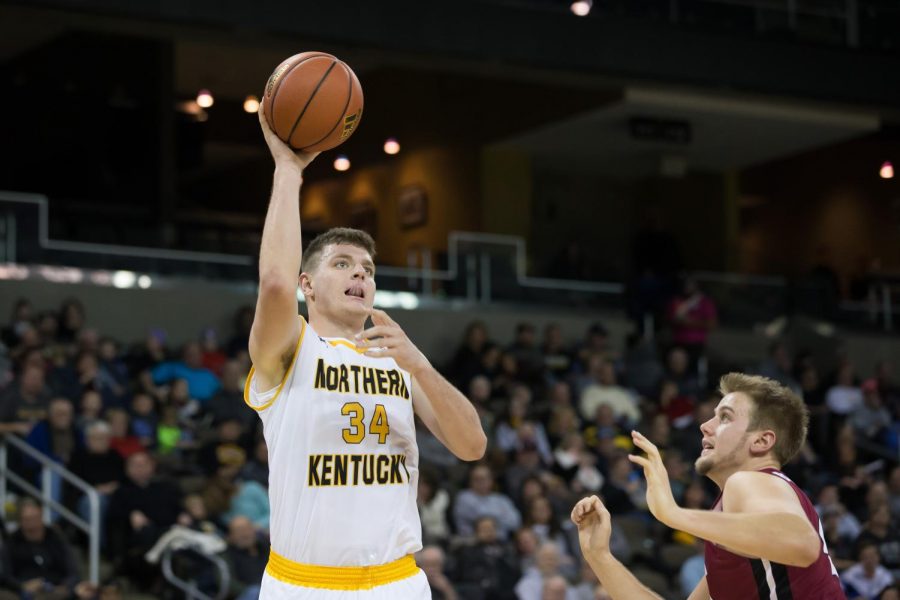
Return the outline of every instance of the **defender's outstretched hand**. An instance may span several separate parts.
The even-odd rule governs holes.
[[[572,510],[571,519],[577,526],[580,545],[583,555],[605,553],[609,551],[609,543],[611,532],[611,518],[608,511],[598,497],[594,495],[579,501]]]
[[[356,336],[358,347],[367,348],[366,355],[374,358],[387,357],[394,358],[400,368],[414,375],[430,365],[426,357],[409,339],[401,327],[388,316],[386,312],[373,308],[370,314],[374,327],[367,329]]]
[[[258,111],[258,116],[265,139],[275,162],[278,167],[290,166],[295,168],[301,172],[318,156],[319,152],[296,152],[278,137],[269,125],[264,114],[263,104],[260,104]]]
[[[630,461],[643,467],[645,477],[647,484],[646,498],[648,507],[654,516],[661,522],[668,525],[674,513],[678,508],[672,493],[668,475],[657,447],[645,437],[637,431],[632,431],[632,440],[635,445],[646,453],[646,457],[634,455],[627,455]]]

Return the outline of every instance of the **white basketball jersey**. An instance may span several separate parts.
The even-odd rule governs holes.
[[[416,504],[418,476],[418,451],[415,439],[411,379],[391,358],[367,358],[349,340],[321,338],[301,317],[301,335],[291,364],[278,388],[260,392],[251,369],[245,390],[245,400],[262,418],[269,456],[270,539],[273,551],[297,563],[345,567],[382,565],[422,549],[421,527]]]

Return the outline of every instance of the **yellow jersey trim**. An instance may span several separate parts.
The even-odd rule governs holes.
[[[339,339],[337,340],[327,340],[328,343],[333,346],[345,346],[351,349],[360,354],[365,354],[368,350],[368,348],[361,348],[349,342],[344,340]]]
[[[419,570],[412,555],[408,555],[390,563],[380,565],[361,567],[333,567],[298,563],[277,554],[271,549],[266,571],[269,575],[282,582],[302,587],[335,590],[369,590],[376,587],[396,582],[416,575]]]
[[[255,368],[251,366],[250,370],[245,383],[243,396],[246,404],[252,409],[258,412],[266,409],[272,405],[279,396],[298,358],[307,325],[304,319],[300,315],[301,325],[301,331],[289,366],[286,370],[276,392],[270,400],[259,406],[253,405],[250,401],[250,388],[253,376],[255,372]]]

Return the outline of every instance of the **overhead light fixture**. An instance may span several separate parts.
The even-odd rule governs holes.
[[[395,155],[399,153],[400,149],[400,145],[396,138],[391,137],[387,139],[384,144],[383,148],[385,153],[391,155]]]
[[[351,164],[347,156],[343,155],[339,155],[335,160],[333,164],[335,170],[343,172],[349,170]]]
[[[583,17],[587,16],[590,12],[592,8],[592,0],[575,0],[570,7],[572,13],[578,16]]]
[[[248,113],[253,114],[257,113],[260,105],[258,98],[254,95],[248,95],[243,104],[243,110]]]
[[[882,179],[892,179],[894,176],[894,169],[892,163],[889,161],[885,161],[881,166],[879,173]]]
[[[214,103],[214,99],[210,91],[206,89],[201,89],[198,93],[196,100],[197,104],[202,108],[207,108],[211,107]]]

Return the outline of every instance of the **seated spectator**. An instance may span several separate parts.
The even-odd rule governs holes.
[[[244,463],[244,459],[238,454],[224,454],[220,459],[219,465],[215,473],[207,482],[202,494],[211,516],[226,524],[237,516],[243,516],[249,519],[261,534],[267,534],[269,529],[270,515],[270,507],[268,494],[265,488],[255,481],[243,481],[236,478]]]
[[[470,379],[481,372],[481,354],[483,349],[488,342],[488,332],[485,324],[480,321],[474,321],[467,326],[463,337],[463,341],[456,351],[447,369],[449,377],[459,389],[467,389]]]
[[[33,321],[36,315],[31,301],[26,298],[19,298],[14,302],[8,325],[3,328],[0,332],[0,343],[11,348],[17,346],[20,342],[22,336],[26,330],[33,328]]]
[[[95,421],[102,419],[103,409],[103,399],[97,391],[89,390],[83,393],[80,400],[78,413],[75,419],[76,428],[80,434],[84,434],[88,425]]]
[[[0,433],[15,433],[25,437],[36,423],[46,418],[51,396],[50,390],[45,383],[45,373],[43,368],[33,365],[28,365],[0,396]]]
[[[474,532],[474,524],[479,518],[487,516],[494,518],[497,524],[500,539],[506,540],[512,532],[519,528],[522,518],[509,497],[494,491],[494,479],[490,468],[484,464],[478,464],[471,469],[469,477],[469,488],[457,493],[453,511],[457,534],[464,536],[472,536]]]
[[[160,458],[165,457],[177,460],[184,451],[192,449],[196,446],[192,428],[184,426],[179,417],[178,409],[171,405],[165,405],[162,410],[162,414],[156,429],[156,453]]]
[[[128,414],[124,409],[112,408],[107,411],[106,416],[108,422],[110,426],[111,434],[110,447],[118,453],[125,459],[135,453],[144,451],[145,447],[139,438],[132,433],[130,423],[130,418]]]
[[[570,406],[557,406],[551,409],[547,431],[548,439],[551,444],[557,446],[563,442],[570,434],[574,434],[581,435],[581,423],[576,410]]]
[[[418,509],[422,526],[423,545],[442,544],[448,539],[450,532],[447,520],[447,514],[450,503],[450,498],[448,492],[440,487],[436,478],[430,470],[422,470],[419,475],[417,499]]]
[[[31,499],[24,499],[18,507],[19,529],[10,536],[7,548],[11,570],[16,584],[20,587],[24,598],[32,598],[36,600],[66,600],[75,596],[79,578],[77,564],[72,550],[64,536],[55,529],[44,524],[42,507]]]
[[[475,539],[465,545],[458,548],[456,552],[456,570],[460,596],[468,600],[515,600],[514,587],[521,575],[512,546],[508,543],[501,541],[498,536],[496,522],[490,517],[482,517],[475,522]]]
[[[878,600],[880,593],[893,583],[893,578],[888,570],[880,564],[880,558],[877,547],[872,544],[867,544],[860,547],[858,554],[859,563],[848,569],[840,575],[849,600],[861,599],[866,600]]]
[[[614,456],[610,464],[609,471],[602,489],[602,493],[605,499],[605,505],[612,515],[629,513],[639,509],[643,510],[646,506],[645,489],[642,477],[636,477],[631,464],[626,455],[620,453]]]
[[[566,347],[560,325],[556,323],[549,323],[544,330],[544,339],[540,352],[543,357],[543,367],[552,382],[558,382],[564,380],[568,376],[573,364],[573,356],[570,350]]]
[[[896,520],[900,520],[900,464],[891,469],[888,479],[888,492],[889,496],[888,501],[891,512],[892,518]]]
[[[203,367],[214,373],[217,377],[221,377],[224,365],[228,359],[225,353],[221,350],[217,331],[212,327],[204,329],[200,337],[200,345],[202,353],[201,363]]]
[[[801,394],[802,392],[800,385],[793,376],[794,368],[793,359],[786,343],[782,341],[774,341],[769,348],[769,357],[758,366],[757,371],[758,374],[769,378],[779,382],[788,387],[796,393]]]
[[[645,397],[653,397],[657,392],[665,370],[658,357],[655,342],[635,333],[628,337],[627,352],[624,361],[625,385],[638,391],[639,394]]]
[[[256,427],[259,420],[254,411],[248,410],[243,400],[242,374],[238,361],[230,360],[222,366],[221,387],[206,405],[205,410],[212,418],[214,422],[220,422],[225,419],[236,418],[240,421],[245,432],[252,432]]]
[[[532,500],[527,509],[524,525],[532,529],[541,545],[549,542],[555,544],[559,550],[560,562],[567,572],[574,572],[574,562],[572,558],[573,553],[568,540],[560,525],[560,520],[554,512],[552,505],[546,497],[537,497]]]
[[[511,454],[518,450],[526,440],[532,441],[535,445],[544,464],[552,464],[552,451],[543,426],[540,422],[529,418],[529,408],[531,401],[531,390],[523,385],[517,385],[509,402],[508,408],[498,421],[495,433],[495,443],[497,448],[502,451]]]
[[[825,542],[832,562],[840,572],[851,567],[856,563],[854,559],[855,553],[855,538],[849,538],[839,534],[840,520],[847,512],[842,504],[825,508],[820,518],[823,529]]]
[[[202,495],[198,494],[190,494],[184,497],[184,511],[179,517],[178,524],[202,533],[218,534],[220,530],[217,524],[211,520],[206,504]]]
[[[47,418],[36,424],[28,435],[26,441],[34,448],[62,465],[68,465],[76,450],[81,447],[83,442],[74,425],[74,409],[71,402],[67,398],[57,397],[52,400],[49,405]]]
[[[416,555],[416,561],[418,565],[426,575],[431,591],[431,596],[433,600],[457,600],[458,596],[456,591],[452,584],[444,572],[444,564],[445,558],[443,550],[438,546],[426,546]]]
[[[886,502],[874,509],[856,541],[858,548],[871,544],[877,548],[880,562],[893,576],[900,577],[900,533],[895,525],[891,520],[890,510]]]
[[[658,397],[659,407],[674,428],[679,429],[690,428],[694,421],[693,417],[696,399],[688,395],[682,394],[676,381],[669,379],[665,379],[661,384]]]
[[[540,544],[537,552],[535,565],[526,571],[515,586],[515,591],[519,600],[542,600],[545,582],[560,576],[561,557],[557,545],[551,542]],[[566,583],[566,590],[563,596],[564,600],[576,600],[573,590],[569,590]]]
[[[861,389],[856,385],[853,364],[846,362],[839,367],[835,383],[826,393],[826,404],[832,414],[843,417],[851,414],[863,405],[863,394]]]
[[[678,388],[678,395],[688,398],[695,401],[702,396],[703,388],[697,375],[691,371],[690,355],[686,350],[677,346],[670,349],[666,356],[666,362],[664,376],[666,380],[674,382]]]
[[[574,596],[578,600],[595,600],[595,591],[600,584],[597,575],[586,561],[581,561],[580,575],[578,581],[573,587]]]
[[[111,429],[105,421],[95,421],[87,427],[85,438],[85,446],[75,451],[69,468],[76,475],[92,486],[96,488],[100,496],[101,539],[105,539],[103,528],[110,498],[125,478],[124,463],[122,456],[110,447]],[[77,512],[84,520],[89,522],[90,506],[87,495],[82,495],[77,502]]]
[[[582,416],[588,420],[594,420],[597,408],[602,405],[607,405],[611,407],[617,421],[623,423],[625,427],[631,427],[640,420],[637,398],[628,390],[618,385],[615,371],[611,362],[600,358],[599,377],[583,389],[579,403]],[[593,364],[596,359],[591,359]]]
[[[175,408],[177,412],[177,418],[179,422],[189,428],[193,428],[196,424],[201,412],[201,405],[199,401],[191,396],[187,380],[179,378],[172,381],[170,386],[166,405]]]
[[[131,405],[132,415],[130,426],[131,430],[138,438],[144,447],[149,448],[154,448],[157,443],[157,430],[159,419],[159,415],[155,401],[152,396],[146,393],[140,392],[133,397]]]
[[[534,384],[540,383],[544,360],[536,344],[536,334],[534,324],[524,322],[517,325],[514,341],[505,352],[515,358],[517,365],[517,371],[522,381]]]
[[[226,417],[216,423],[217,430],[215,439],[202,446],[197,455],[198,463],[206,474],[214,474],[221,464],[239,464],[243,465],[247,462],[248,454],[244,446],[242,438],[244,432],[241,421],[235,417]]]
[[[576,600],[575,591],[569,585],[565,578],[559,575],[555,575],[544,580],[542,588],[542,592],[540,598],[542,600]]]
[[[132,347],[125,359],[126,364],[130,373],[137,374],[153,369],[158,365],[168,360],[168,353],[165,345],[166,341],[166,335],[164,331],[157,329],[149,331],[142,344],[137,344]]]
[[[107,527],[110,555],[119,562],[122,573],[131,577],[147,588],[158,578],[158,571],[145,561],[144,555],[170,527],[176,523],[182,510],[181,490],[175,485],[165,480],[154,481],[156,462],[147,452],[138,452],[129,456],[126,461],[126,481],[114,493],[110,500],[107,515]]]
[[[155,366],[152,370],[153,383],[157,385],[171,382],[176,379],[183,379],[187,381],[190,397],[198,400],[201,404],[210,399],[219,388],[220,384],[214,373],[202,366],[202,352],[199,344],[195,342],[190,342],[184,345],[181,362],[165,362]]]
[[[263,488],[268,488],[268,478],[269,474],[268,459],[268,450],[267,445],[264,439],[260,438],[256,443],[254,447],[253,454],[248,461],[243,467],[239,476],[243,480],[254,481],[260,484]]]
[[[237,516],[228,523],[228,545],[225,558],[229,565],[229,571],[231,575],[231,595],[237,600],[255,600],[259,597],[261,581],[268,561],[269,551],[268,544],[259,538],[255,528],[248,518]]]
[[[833,484],[829,484],[822,487],[818,495],[817,502],[815,508],[821,519],[826,513],[830,513],[838,515],[836,532],[839,537],[849,540],[855,540],[863,529],[857,517],[851,513],[840,503],[838,490],[838,486]]]
[[[59,329],[58,336],[61,341],[67,343],[74,343],[85,324],[86,318],[83,304],[77,298],[67,298],[62,303],[59,312]]]
[[[617,358],[615,352],[610,343],[609,333],[606,327],[600,323],[595,323],[589,327],[584,339],[576,351],[577,363],[575,369],[576,372],[586,373],[591,371],[590,362],[595,355],[605,359],[613,360]],[[580,395],[581,390],[580,386],[577,390]]]
[[[860,438],[887,446],[889,442],[887,434],[892,422],[891,414],[883,405],[878,388],[877,380],[872,379],[864,381],[860,388],[863,394],[863,403],[850,414],[849,422]]]

